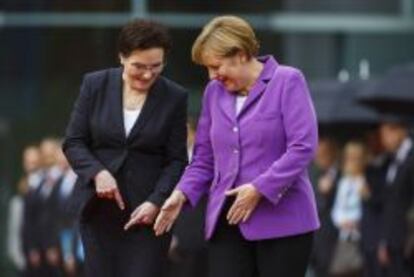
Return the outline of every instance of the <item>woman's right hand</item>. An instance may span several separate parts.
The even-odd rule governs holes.
[[[110,172],[106,170],[101,170],[95,177],[95,184],[97,196],[100,198],[112,199],[115,200],[120,209],[123,210],[125,209],[125,205],[117,185],[117,183],[115,179],[111,174]]]
[[[184,193],[179,190],[174,190],[170,197],[167,199],[162,207],[160,212],[156,219],[154,226],[154,230],[157,237],[165,233],[170,231],[182,208],[186,200]]]

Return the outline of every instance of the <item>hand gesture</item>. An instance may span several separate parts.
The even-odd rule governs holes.
[[[154,223],[155,219],[159,212],[159,207],[158,207],[154,204],[148,201],[143,203],[134,210],[130,217],[130,219],[126,225],[124,227],[125,230],[127,230],[131,227],[135,225],[139,225],[141,224],[146,225],[150,225]]]
[[[261,199],[261,195],[257,189],[251,184],[245,184],[234,189],[227,191],[226,194],[228,196],[235,196],[236,198],[234,202],[229,210],[226,218],[231,225],[240,224],[238,223],[247,221]]]
[[[117,185],[117,183],[113,176],[106,170],[101,170],[95,177],[95,184],[97,196],[100,198],[112,199],[115,200],[120,209],[123,210],[125,209],[125,205]]]
[[[157,237],[165,233],[170,231],[182,208],[182,207],[186,200],[186,196],[180,190],[175,190],[168,199],[167,199],[162,207],[160,212],[156,220],[154,226],[154,230]]]

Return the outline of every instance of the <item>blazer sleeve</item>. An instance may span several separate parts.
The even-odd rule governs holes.
[[[260,175],[252,182],[261,194],[271,202],[276,205],[287,191],[295,182],[295,181],[306,169],[314,156],[317,145],[317,123],[315,114],[309,91],[304,77],[301,72],[297,70],[293,70],[291,74],[286,74],[287,78],[281,98],[281,107],[283,127],[284,127],[287,144],[285,153],[268,168],[264,173]]]
[[[201,114],[198,123],[196,133],[192,159],[190,164],[186,169],[177,187],[177,189],[183,192],[186,196],[191,206],[195,207],[200,199],[207,191],[214,175],[214,160],[212,147],[210,137],[210,129],[211,123],[210,106],[208,102],[208,88],[204,94],[202,104]]]
[[[166,154],[167,162],[153,192],[147,200],[159,206],[161,206],[171,193],[182,174],[188,162],[187,147],[187,105],[188,93],[183,93],[181,98],[176,108],[175,114],[172,121],[171,129],[166,147]]]
[[[85,77],[80,88],[80,93],[74,105],[66,131],[63,146],[63,150],[72,168],[82,181],[83,184],[89,184],[98,172],[106,168],[101,163],[93,154],[90,149],[91,139],[90,128],[89,124],[90,118],[90,113],[92,105],[91,90],[87,76]]]
[[[366,199],[362,200],[364,207],[381,212],[385,198],[385,176],[384,172],[386,172],[386,167],[382,166],[381,167],[377,166],[369,166],[366,172],[367,185],[370,192],[370,196]]]

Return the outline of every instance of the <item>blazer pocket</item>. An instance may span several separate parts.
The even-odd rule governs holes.
[[[281,117],[281,113],[277,111],[273,111],[271,112],[267,112],[261,113],[256,117],[260,120],[269,120],[280,119]]]

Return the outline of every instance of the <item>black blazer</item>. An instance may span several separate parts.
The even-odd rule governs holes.
[[[40,220],[39,220],[41,212],[41,202],[40,189],[42,185],[41,183],[38,187],[29,189],[28,193],[24,197],[24,201],[23,224],[22,230],[23,250],[27,256],[30,251],[35,250],[40,251],[42,243],[41,242],[41,235]]]
[[[319,179],[324,174],[314,167],[313,180],[316,201],[321,225],[320,229],[315,232],[311,261],[313,267],[318,276],[327,276],[336,245],[338,234],[338,230],[334,225],[331,218],[331,212],[338,187],[338,182],[342,175],[338,168],[338,170],[333,181],[333,187],[327,194],[321,194],[318,189],[317,186]]]
[[[367,183],[370,193],[370,197],[362,200],[362,216],[360,225],[361,235],[361,245],[363,250],[367,252],[375,252],[377,249],[382,239],[381,234],[383,219],[384,200],[386,196],[386,178],[387,170],[390,161],[388,155],[384,154],[376,158],[368,167],[365,174]]]
[[[186,141],[187,131],[186,127],[187,113],[187,93],[181,86],[163,77],[159,77],[150,90],[149,94],[140,115],[128,137],[126,137],[123,122],[122,85],[122,68],[113,68],[86,74],[82,83],[79,96],[75,103],[66,132],[63,150],[70,164],[78,176],[78,180],[74,192],[75,206],[81,214],[86,205],[96,198],[95,194],[94,177],[99,171],[106,169],[112,173],[117,181],[128,210],[132,210],[144,201],[150,201],[160,206],[170,194],[178,181],[187,163]]]
[[[53,187],[48,195],[43,195],[42,191],[46,185],[47,186],[45,177],[44,176],[38,187],[29,190],[24,199],[23,228],[22,227],[23,247],[26,254],[31,250],[43,251],[54,246],[58,246],[57,220],[59,217],[57,213],[57,204],[58,185],[61,181],[61,178],[57,179],[54,184]]]
[[[46,250],[51,247],[59,247],[59,224],[60,216],[58,211],[59,203],[59,193],[60,185],[63,175],[54,181],[53,187],[49,195],[45,196],[40,195],[39,200],[39,215],[37,221],[40,237],[39,237],[41,245],[42,250]],[[46,181],[41,186],[47,186]],[[39,189],[42,190],[42,188]]]

